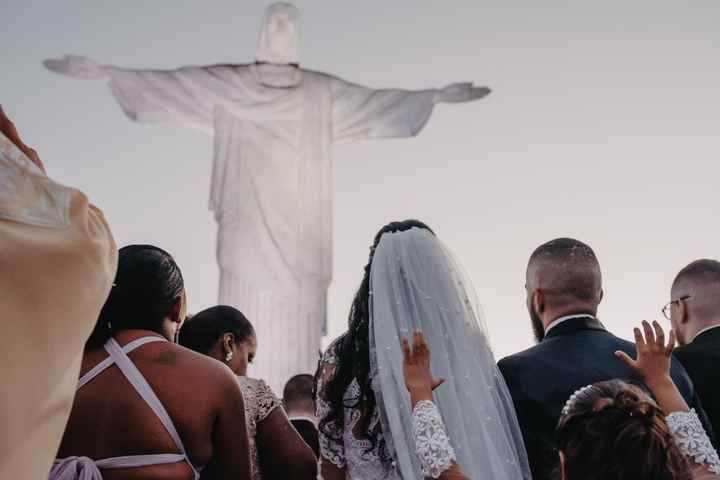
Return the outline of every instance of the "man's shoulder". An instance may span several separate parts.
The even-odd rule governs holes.
[[[497,362],[498,367],[504,375],[508,375],[509,372],[514,372],[529,366],[536,365],[537,360],[547,354],[548,348],[542,342],[538,344],[517,353],[504,357]]]
[[[611,349],[620,350],[630,353],[634,353],[634,344],[618,337],[607,331],[602,331],[604,336],[580,341],[575,335],[567,335],[549,338],[523,351],[504,357],[497,363],[504,375],[506,371],[530,368],[535,372],[540,363],[547,359],[551,359],[560,356],[564,357],[569,354],[569,347],[590,355],[595,348],[605,350]]]
[[[677,348],[673,351],[673,355],[682,363],[686,366],[690,363],[695,364],[720,358],[720,347],[713,345],[691,343]]]

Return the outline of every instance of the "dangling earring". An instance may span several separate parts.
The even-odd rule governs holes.
[[[232,352],[228,352],[225,357],[226,364],[227,363],[228,363],[232,360],[233,356],[233,354]]]

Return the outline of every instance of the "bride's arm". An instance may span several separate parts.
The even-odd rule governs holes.
[[[670,375],[671,355],[675,345],[674,331],[670,331],[667,346],[665,342],[665,334],[662,328],[657,322],[653,322],[653,328],[647,321],[642,322],[644,334],[638,328],[634,329],[637,354],[635,361],[622,351],[615,354],[637,373],[652,392],[661,408],[666,414],[666,419],[669,429],[682,453],[696,466],[693,470],[695,479],[700,474],[705,479],[720,479],[720,460],[707,435],[694,409],[690,409],[678,390]]]
[[[413,430],[416,446],[416,453],[420,461],[423,474],[428,478],[445,480],[460,479],[469,479],[458,467],[455,454],[445,430],[441,415],[432,399],[432,391],[443,383],[443,379],[433,379],[430,370],[430,352],[424,339],[422,332],[416,330],[413,334],[413,343],[412,350],[406,338],[402,340],[404,358],[403,367],[406,386],[410,394],[413,413]]]

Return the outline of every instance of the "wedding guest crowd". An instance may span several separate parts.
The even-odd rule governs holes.
[[[696,260],[680,271],[670,287],[670,301],[662,310],[673,330],[666,331],[658,322],[644,322],[633,330],[634,343],[617,338],[604,327],[597,314],[603,297],[601,266],[590,245],[565,237],[544,243],[531,254],[526,273],[527,308],[537,345],[495,362],[487,332],[473,298],[471,282],[429,225],[416,220],[389,223],[376,234],[350,311],[348,329],[325,350],[314,376],[306,372],[288,379],[280,399],[264,380],[247,376],[258,347],[254,320],[232,306],[217,305],[189,317],[183,272],[170,253],[151,245],[127,245],[118,250],[102,213],[79,191],[62,186],[47,177],[37,152],[27,146],[0,107],[0,302],[6,318],[0,372],[0,479],[100,480],[231,479],[499,479],[635,480],[720,479],[720,461],[713,442],[720,426],[720,261]]]

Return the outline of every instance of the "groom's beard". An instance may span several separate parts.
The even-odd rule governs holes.
[[[543,339],[545,335],[545,332],[543,324],[539,316],[532,306],[529,307],[529,312],[533,329],[534,336],[537,343],[540,343]]]

